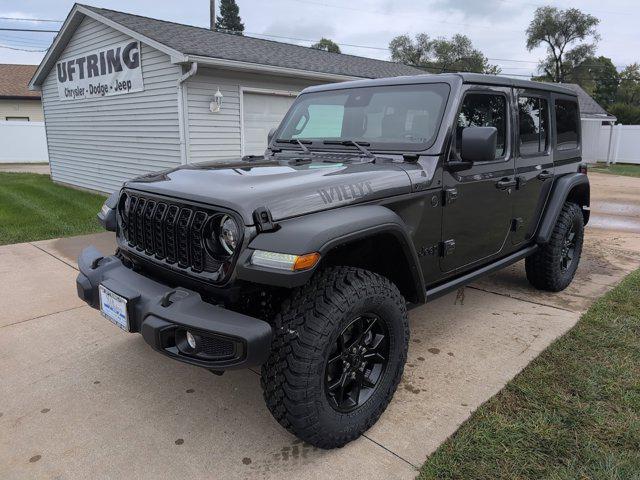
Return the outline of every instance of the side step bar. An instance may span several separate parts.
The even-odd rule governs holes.
[[[533,245],[478,269],[427,290],[426,292],[427,302],[431,301],[442,296],[451,291],[468,284],[479,278],[508,266],[532,254],[538,249],[538,245]]]

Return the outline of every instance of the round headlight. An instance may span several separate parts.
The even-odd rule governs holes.
[[[238,226],[232,217],[228,215],[223,215],[220,220],[218,231],[218,238],[221,245],[226,252],[231,256],[235,251],[240,234]]]

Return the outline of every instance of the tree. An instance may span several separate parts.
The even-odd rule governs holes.
[[[244,30],[244,26],[239,15],[239,8],[235,0],[221,0],[220,5],[220,14],[222,15],[216,17],[216,30],[226,32],[241,35]]]
[[[620,81],[617,94],[617,101],[629,105],[640,106],[640,64],[635,63],[626,67],[620,74]]]
[[[334,42],[330,39],[324,38],[324,36],[321,40],[311,46],[311,48],[322,50],[334,53],[341,53],[339,46]]]
[[[415,36],[414,41],[407,35],[403,35],[393,38],[389,45],[392,61],[420,67],[424,67],[433,71],[442,72],[459,71],[496,74],[501,71],[497,66],[489,64],[487,58],[478,50],[474,48],[470,39],[466,35],[457,34],[449,39],[442,37],[431,39],[428,34],[421,33]]]
[[[555,82],[564,82],[566,73],[566,62],[575,66],[594,56],[595,46],[599,38],[596,28],[599,22],[597,18],[574,8],[563,10],[549,6],[536,8],[534,17],[526,31],[527,37],[527,49],[530,51],[539,46],[546,45],[547,49],[547,57],[541,61],[539,68],[549,79]],[[593,39],[593,43],[575,43],[589,38]]]
[[[607,108],[608,112],[616,117],[618,123],[626,125],[636,125],[640,124],[640,106],[636,105],[632,105],[623,103],[616,103]]]
[[[610,58],[602,56],[596,58],[588,59],[586,69],[593,82],[593,97],[601,106],[605,107],[612,104],[616,101],[620,80],[620,75]]]

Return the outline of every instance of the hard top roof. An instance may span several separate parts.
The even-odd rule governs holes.
[[[528,89],[549,91],[576,97],[576,93],[568,88],[558,84],[530,81],[501,76],[472,73],[446,73],[439,74],[404,76],[390,78],[358,80],[315,86],[307,88],[302,92],[305,93],[352,88],[391,85],[434,83],[463,83],[502,86]]]

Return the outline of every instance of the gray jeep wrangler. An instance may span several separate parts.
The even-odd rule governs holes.
[[[98,217],[106,228],[117,233],[117,252],[107,257],[91,246],[80,254],[77,294],[124,331],[140,333],[148,344],[166,356],[219,373],[225,370],[261,366],[263,395],[274,418],[301,439],[320,448],[339,447],[357,438],[376,422],[391,400],[403,372],[410,335],[406,311],[524,258],[527,278],[535,288],[559,292],[572,281],[581,256],[584,226],[589,218],[589,181],[581,161],[579,108],[575,94],[561,86],[473,74],[448,74],[356,81],[304,89],[269,140],[264,155],[189,165],[133,179],[106,201]]]

